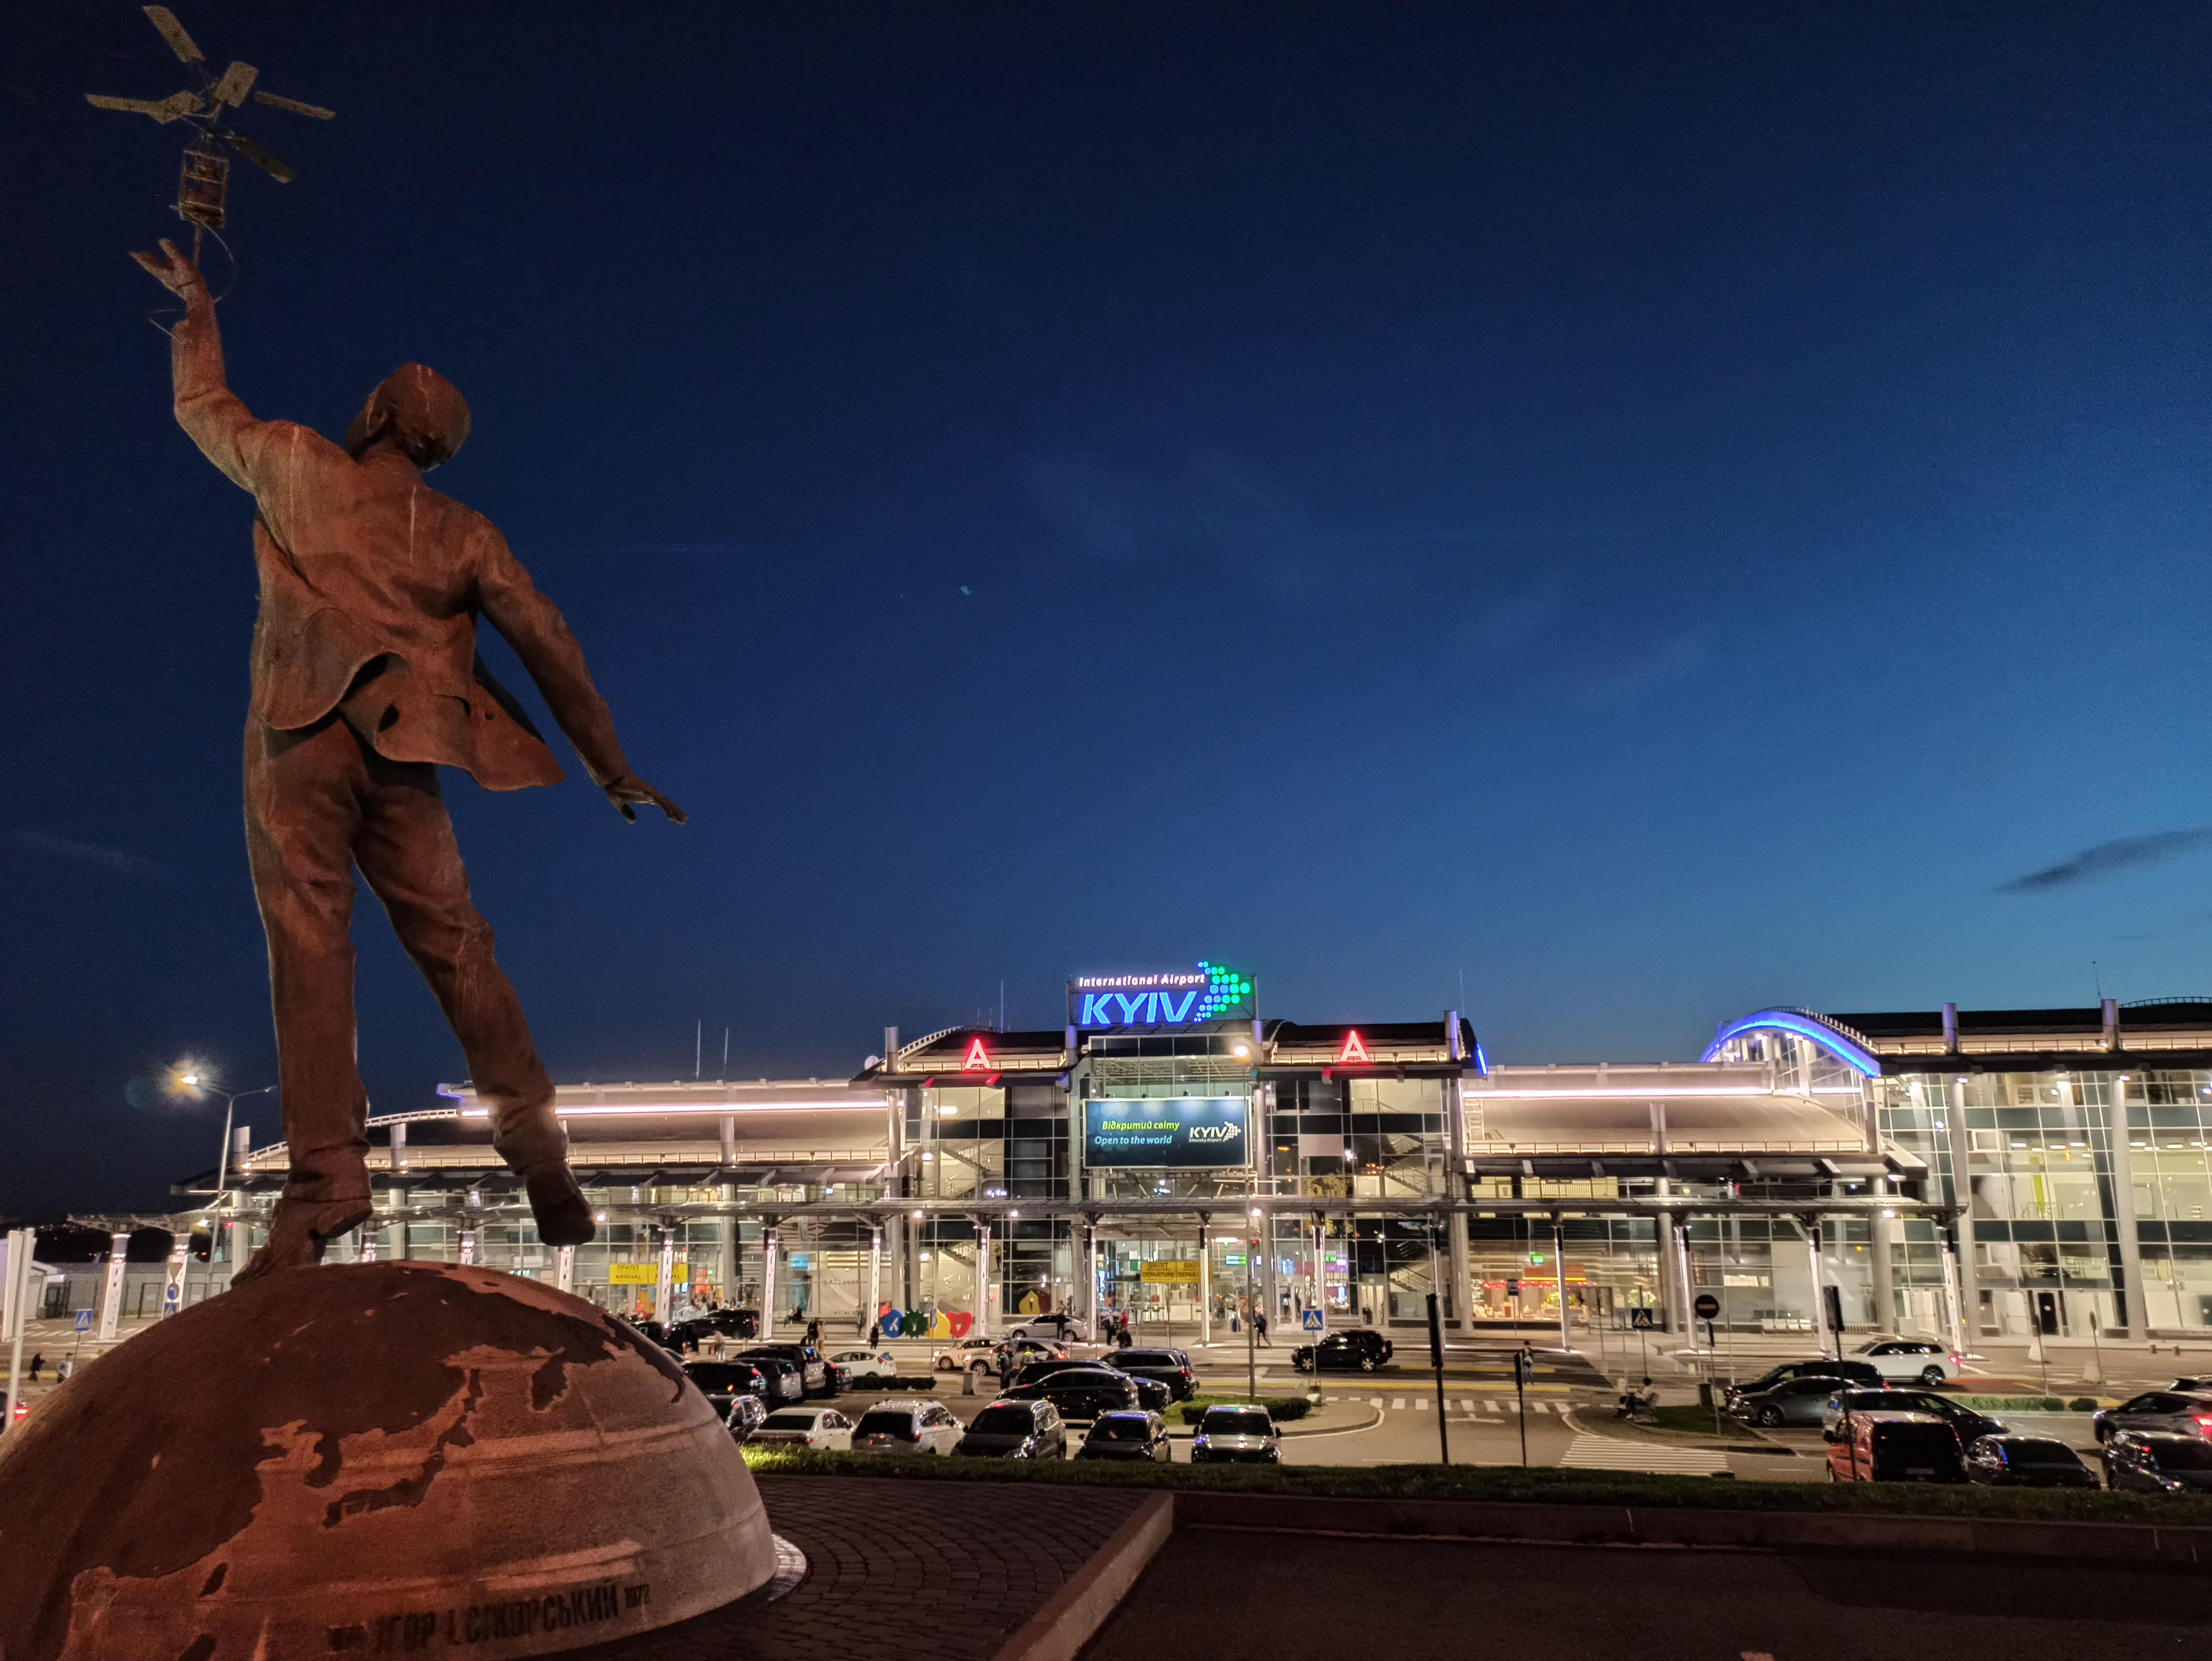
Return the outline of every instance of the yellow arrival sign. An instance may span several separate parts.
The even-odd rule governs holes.
[[[659,1267],[657,1262],[640,1263],[613,1263],[609,1266],[609,1285],[658,1285]],[[688,1262],[679,1260],[673,1264],[672,1279],[677,1284],[687,1281],[690,1279]]]
[[[1140,1263],[1140,1284],[1196,1285],[1200,1280],[1200,1264],[1199,1260],[1146,1260]]]

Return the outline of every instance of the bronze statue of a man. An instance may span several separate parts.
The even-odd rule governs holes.
[[[440,1001],[490,1116],[495,1147],[523,1179],[543,1241],[561,1247],[593,1238],[592,1211],[568,1168],[552,1088],[512,987],[494,961],[492,932],[473,905],[435,769],[455,765],[495,791],[558,782],[562,771],[519,703],[493,678],[474,649],[479,614],[514,647],[594,782],[629,820],[647,803],[681,823],[683,812],[632,772],[574,636],[486,519],[422,484],[422,474],[454,455],[469,431],[469,408],[451,384],[426,367],[405,365],[374,392],[338,447],[296,423],[257,421],[227,386],[213,301],[196,266],[164,240],[161,256],[132,255],[187,305],[172,340],[176,418],[211,462],[257,500],[253,543],[260,584],[244,756],[246,830],[252,878],[268,944],[289,1174],[266,1241],[238,1279],[319,1260],[326,1241],[368,1219],[365,1089],[357,1070],[349,922],[356,866]]]

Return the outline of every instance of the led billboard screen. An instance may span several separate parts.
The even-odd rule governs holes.
[[[1085,1163],[1091,1167],[1211,1168],[1246,1165],[1249,1161],[1249,1098],[1241,1097],[1090,1099],[1085,1102]]]

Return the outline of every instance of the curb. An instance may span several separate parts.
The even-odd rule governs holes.
[[[1258,1531],[1429,1537],[1561,1544],[1606,1544],[1779,1551],[1838,1549],[2119,1561],[2212,1567],[2212,1528],[1969,1518],[1935,1518],[1456,1501],[1363,1500],[1190,1491],[1176,1494],[1178,1526]]]
[[[1071,1661],[1097,1632],[1176,1527],[1175,1495],[1157,1492],[1146,1497],[1102,1547],[1042,1608],[1005,1640],[994,1655],[993,1661]]]

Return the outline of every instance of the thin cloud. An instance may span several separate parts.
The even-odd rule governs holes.
[[[1608,673],[1595,677],[1585,684],[1580,695],[1583,703],[1596,705],[1620,704],[1638,700],[1662,687],[1694,675],[1705,666],[1712,643],[1721,631],[1719,624],[1707,624],[1675,636]]]
[[[2212,924],[2212,911],[2201,910],[2188,915],[2179,921],[2165,927],[2142,932],[2121,934],[2114,937],[2118,941],[2130,942],[2160,939],[2179,934],[2195,932]]]
[[[38,830],[15,830],[9,834],[9,845],[33,855],[64,860],[119,876],[138,878],[161,877],[167,870],[161,862],[102,844],[78,841]]]
[[[2212,827],[2173,830],[2118,838],[2095,844],[2060,862],[2025,874],[1997,886],[1996,892],[2016,894],[2039,893],[2065,887],[2122,870],[2162,864],[2212,843]]]

